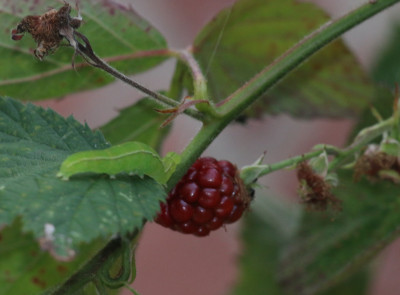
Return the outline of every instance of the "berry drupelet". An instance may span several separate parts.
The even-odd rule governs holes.
[[[161,210],[156,219],[157,223],[177,231],[198,236],[204,236],[226,224],[232,223],[238,220],[249,205],[251,197],[239,176],[239,172],[235,165],[227,161],[217,161],[216,159],[208,157],[204,157],[198,159],[189,169],[185,175],[171,191],[168,196],[166,203],[161,203]]]

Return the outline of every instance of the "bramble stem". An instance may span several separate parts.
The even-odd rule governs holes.
[[[264,176],[273,172],[281,170],[290,167],[294,166],[301,162],[317,157],[325,151],[323,150],[316,150],[318,151],[314,151],[300,155],[292,157],[276,163],[272,164],[260,165],[260,169],[261,168],[259,172],[258,177]]]
[[[395,126],[395,118],[391,117],[372,126],[366,128],[360,131],[351,144],[347,147],[342,149],[329,145],[316,145],[311,152],[296,156],[271,164],[261,164],[259,159],[256,164],[243,167],[241,171],[241,177],[245,184],[251,184],[258,178],[279,170],[295,166],[301,162],[315,158],[323,154],[334,156],[334,159],[328,164],[328,172],[333,172],[347,164],[355,159],[355,154],[359,152],[363,148],[373,140],[390,130]]]
[[[329,167],[329,171],[333,171],[338,168],[346,164],[350,160],[354,157],[354,154],[364,147],[370,142],[379,136],[381,136],[384,132],[388,131],[394,127],[395,127],[396,120],[395,117],[390,117],[389,119],[385,120],[374,125],[366,128],[360,131],[351,144],[346,148],[341,151],[341,156],[334,159],[330,162]]]
[[[329,155],[337,156],[329,163],[329,171],[331,172],[347,163],[348,160],[353,158],[355,154],[373,140],[380,136],[385,132],[390,130],[394,125],[395,119],[392,117],[388,119],[361,130],[350,145],[348,147],[341,149],[328,146],[323,146],[319,149],[302,155],[293,157],[271,165],[267,165],[260,176],[265,175],[278,170],[295,165],[303,161],[316,157],[325,151]]]

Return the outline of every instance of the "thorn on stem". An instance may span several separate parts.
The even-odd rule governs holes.
[[[209,104],[209,100],[194,100],[190,98],[192,97],[185,97],[182,102],[181,104],[176,107],[171,108],[167,109],[159,110],[156,109],[157,112],[165,114],[171,114],[160,126],[160,128],[163,128],[173,121],[179,114],[181,114],[190,107],[199,103],[205,103]]]

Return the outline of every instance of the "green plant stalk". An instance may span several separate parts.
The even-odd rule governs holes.
[[[192,164],[211,143],[216,137],[225,127],[230,121],[222,119],[209,123],[204,123],[201,129],[197,134],[191,141],[181,154],[181,160],[177,167],[175,171],[170,178],[167,183],[166,190],[170,191],[182,177],[186,172]]]
[[[106,288],[103,283],[104,282],[102,282],[98,279],[94,279],[93,282],[96,288],[98,295],[109,295]]]
[[[286,168],[295,166],[296,165],[301,162],[317,157],[322,154],[325,150],[316,150],[318,151],[314,151],[306,153],[286,159],[282,161],[278,162],[272,164],[260,165],[260,171],[258,177],[264,176],[273,172],[281,170]]]
[[[256,75],[247,83],[223,101],[217,105],[217,112],[222,116],[213,119],[212,121],[204,124],[202,128],[189,144],[183,151],[181,155],[181,162],[167,184],[167,190],[172,189],[185,173],[191,165],[228,124],[236,118],[251,104],[264,93],[282,79],[303,62],[312,55],[347,31],[376,14],[399,2],[400,0],[381,0],[375,3],[368,3],[336,20],[327,23],[306,37],[293,47]]]
[[[194,85],[194,99],[204,100],[208,100],[208,95],[207,90],[206,79],[203,74],[198,63],[197,62],[190,51],[190,49],[184,49],[186,50],[177,51],[175,54],[178,59],[188,66],[190,70],[193,79]]]
[[[125,288],[127,288],[132,294],[136,295],[139,295],[139,293],[127,284],[126,283]]]
[[[204,100],[209,103],[200,103],[196,104],[196,108],[201,112],[209,115],[212,117],[218,117],[219,115],[216,111],[212,101],[209,98],[207,86],[207,81],[198,63],[194,57],[192,53],[192,48],[187,49],[175,52],[176,58],[187,66],[190,70],[191,75],[193,80],[194,97],[192,98],[195,100]]]
[[[329,164],[328,169],[329,172],[333,172],[349,162],[354,160],[356,154],[369,143],[376,138],[383,135],[384,133],[393,129],[396,124],[396,119],[393,115],[393,117],[366,128],[360,131],[351,144],[347,147],[342,149],[329,145],[318,145],[310,152],[283,160],[272,164],[259,165],[253,166],[255,165],[248,166],[254,171],[246,171],[247,167],[243,167],[242,172],[246,183],[252,183],[255,179],[266,175],[286,168],[295,166],[301,162],[317,157],[326,151],[326,155],[331,155],[335,157]]]
[[[390,118],[380,122],[372,126],[366,128],[360,131],[351,144],[346,148],[341,151],[341,155],[330,162],[328,169],[331,172],[335,171],[336,169],[341,167],[354,159],[354,154],[358,152],[369,143],[376,138],[386,132],[391,130],[395,127],[397,119],[395,116],[390,117]]]
[[[105,265],[108,265],[113,262],[109,260],[114,258],[116,253],[122,250],[121,248],[125,245],[121,238],[116,238],[109,241],[103,249],[102,249],[81,268],[66,281],[61,285],[55,287],[49,290],[44,292],[43,295],[67,295],[74,294],[80,290],[86,285],[91,282],[95,283],[98,288],[104,287],[103,282],[95,282],[102,278],[97,274],[102,271]],[[141,232],[137,231],[124,238],[129,240],[133,243],[137,242],[138,236],[139,238]]]

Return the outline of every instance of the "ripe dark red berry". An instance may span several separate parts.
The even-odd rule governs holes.
[[[207,236],[210,232],[219,228],[225,224],[231,223],[237,221],[242,215],[249,205],[251,198],[239,176],[238,170],[235,165],[227,161],[217,161],[215,158],[205,157],[199,159],[192,165],[184,176],[169,194],[166,203],[161,204],[161,210],[156,218],[156,222],[164,226],[181,232],[198,236]]]

